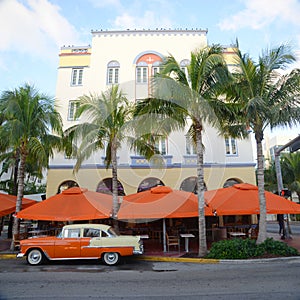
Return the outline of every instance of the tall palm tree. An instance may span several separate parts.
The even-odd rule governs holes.
[[[289,190],[296,192],[298,196],[299,201],[300,199],[300,152],[296,152],[294,153],[284,154],[281,158],[281,165],[284,181],[284,183],[288,186]]]
[[[0,129],[0,140],[4,141],[8,141],[6,150],[14,149],[18,151],[19,155],[19,164],[17,180],[18,187],[17,191],[16,212],[20,212],[24,190],[25,164],[29,155],[34,158],[43,165],[47,165],[49,157],[53,155],[54,148],[60,149],[61,145],[61,140],[60,136],[52,133],[62,134],[62,122],[60,116],[54,107],[54,101],[49,97],[40,93],[32,86],[26,84],[14,90],[4,91],[0,98],[0,109],[5,119]],[[13,232],[13,236],[19,232],[19,220],[14,217]],[[14,250],[14,239],[12,242],[11,249]]]
[[[281,45],[273,49],[268,49],[262,52],[257,63],[247,54],[243,54],[238,50],[236,53],[236,62],[237,67],[234,73],[235,81],[232,86],[232,90],[228,89],[228,95],[232,95],[228,99],[233,105],[235,112],[235,120],[230,120],[234,126],[242,124],[240,127],[244,132],[246,126],[254,133],[257,151],[257,179],[260,203],[259,233],[257,243],[263,242],[266,238],[266,211],[264,169],[264,158],[263,154],[262,141],[264,137],[264,131],[269,125],[271,129],[277,126],[291,126],[298,123],[300,119],[300,93],[299,70],[294,70],[284,75],[279,71],[284,69],[296,60],[290,48],[286,45]]]
[[[101,149],[105,149],[105,163],[107,169],[111,167],[112,171],[112,183],[113,205],[113,217],[116,217],[118,209],[118,186],[117,163],[117,151],[121,146],[122,142],[128,142],[131,149],[137,149],[147,157],[151,157],[154,152],[154,148],[143,143],[133,137],[131,124],[132,114],[132,106],[117,85],[115,85],[99,95],[85,95],[79,98],[79,106],[76,112],[76,118],[85,117],[87,121],[74,125],[66,130],[66,134],[74,143],[78,143],[77,154],[77,160],[74,170],[78,171],[84,160],[89,158],[94,153]],[[117,227],[116,221],[114,226]]]
[[[199,251],[198,255],[203,258],[207,253],[204,192],[205,188],[203,166],[203,155],[202,132],[205,121],[216,126],[217,118],[213,108],[218,101],[217,99],[225,85],[230,78],[227,67],[222,55],[222,49],[219,45],[215,45],[192,52],[189,66],[184,70],[172,55],[166,58],[161,67],[160,73],[154,78],[153,97],[145,100],[137,104],[136,115],[143,115],[148,117],[152,115],[158,116],[162,119],[167,118],[167,122],[159,124],[168,132],[180,129],[184,129],[188,123],[189,127],[188,133],[196,146],[197,152],[197,174],[199,222]]]

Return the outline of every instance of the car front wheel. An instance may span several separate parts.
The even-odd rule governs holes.
[[[38,265],[42,263],[44,259],[44,256],[41,250],[37,249],[33,249],[29,251],[27,255],[27,262],[31,265]]]
[[[106,252],[108,253],[104,253],[103,258],[103,262],[104,260],[105,264],[110,265],[110,266],[115,265],[119,262],[119,258],[120,258],[119,254],[115,252]]]

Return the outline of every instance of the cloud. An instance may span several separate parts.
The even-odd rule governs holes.
[[[171,20],[174,13],[173,9],[175,2],[168,0],[156,0],[148,1],[132,0],[128,1],[116,0],[88,0],[97,10],[99,8],[107,10],[113,10],[114,19],[107,20],[109,21],[111,27],[108,29],[115,30],[140,29],[167,28],[171,27],[175,23]],[[168,14],[165,13],[167,10]]]
[[[112,7],[121,8],[122,6],[120,0],[89,0],[91,4],[95,7],[103,8],[104,7]]]
[[[63,44],[78,41],[78,36],[75,29],[60,13],[60,8],[46,0],[2,0],[0,3],[0,52],[6,53],[9,52],[20,53],[45,59],[52,59],[57,56],[58,49]]]
[[[245,8],[241,11],[222,20],[218,25],[221,30],[235,30],[240,29],[244,27],[249,27],[256,30],[263,28],[265,26],[270,24],[275,21],[278,22],[287,22],[299,26],[300,12],[300,4],[298,0],[263,0],[265,1],[257,0],[252,0],[250,1],[244,0]]]
[[[116,17],[113,23],[113,27],[114,26],[118,29],[142,29],[142,28],[146,29],[163,28],[167,28],[171,27],[172,22],[167,18],[162,17],[156,14],[152,11],[145,11],[142,16],[139,13],[137,17],[136,13],[135,15],[131,15],[128,13],[123,13],[123,14]]]

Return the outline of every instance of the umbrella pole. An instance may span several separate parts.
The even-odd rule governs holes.
[[[164,218],[163,221],[163,252],[166,252],[166,222]]]

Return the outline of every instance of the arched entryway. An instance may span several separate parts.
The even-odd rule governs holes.
[[[236,178],[229,178],[231,179],[227,179],[223,186],[223,188],[229,187],[234,185],[237,184],[242,183],[242,181],[240,179]]]
[[[96,191],[101,193],[108,194],[112,194],[112,178],[106,178],[99,182],[99,183],[96,189]],[[120,181],[118,181],[118,195],[121,196],[125,196],[124,188]]]
[[[59,185],[57,193],[58,194],[65,190],[66,190],[72,187],[77,187],[79,186],[77,182],[72,180],[67,180],[63,182]]]
[[[153,187],[161,185],[164,186],[165,184],[159,179],[154,177],[150,177],[145,179],[139,184],[137,191],[138,192],[140,192],[148,190],[152,188]]]
[[[197,180],[198,180],[196,176],[192,176],[183,180],[180,186],[180,190],[186,191],[189,192],[194,192],[192,193],[197,194]],[[204,182],[204,190],[207,190],[206,184]]]

